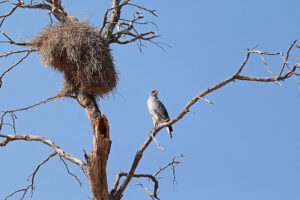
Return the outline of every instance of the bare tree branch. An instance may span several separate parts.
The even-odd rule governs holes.
[[[100,33],[104,34],[103,35],[104,37],[108,39],[112,36],[113,31],[116,25],[117,24],[120,17],[121,7],[119,5],[121,0],[112,0],[111,7],[111,8],[106,11],[104,18],[103,24],[101,30],[100,28]],[[109,16],[109,20],[107,23],[107,16],[109,11],[111,11],[110,18]],[[107,24],[104,32],[102,33],[103,29],[104,29],[105,24]]]
[[[121,177],[121,175],[123,172],[122,171],[120,172],[116,175],[115,182],[113,184],[112,188],[110,192],[110,196],[113,197],[119,185]]]
[[[14,195],[20,192],[23,192],[23,194],[21,198],[19,199],[22,200],[23,200],[28,190],[31,186],[32,185],[28,185],[27,187],[16,191],[7,196],[4,200],[6,200],[13,196]]]
[[[5,71],[4,71],[0,77],[0,89],[2,85],[2,80],[3,76],[7,73],[12,69],[22,62],[23,60],[27,58],[32,51],[28,51],[26,55],[22,57],[19,61],[11,66]]]
[[[160,37],[160,36],[151,31],[143,33],[138,33],[134,26],[138,24],[141,25],[146,25],[150,23],[154,25],[158,29],[157,25],[153,22],[140,22],[140,20],[144,18],[140,10],[143,10],[150,13],[156,17],[156,10],[151,10],[141,6],[134,4],[128,2],[131,0],[124,0],[121,4],[121,0],[112,0],[111,8],[107,9],[104,15],[102,26],[100,29],[100,33],[101,33],[103,37],[108,39],[109,43],[126,44],[138,41],[138,45],[141,52],[142,41],[148,41],[156,45],[164,50],[164,49],[158,42],[154,42],[153,39]],[[139,10],[136,11],[137,16],[135,16],[130,20],[121,18],[121,9],[126,5],[137,7]],[[133,37],[130,39],[125,39],[124,41],[120,41],[119,39],[126,36]],[[114,30],[117,25],[117,30],[114,34]],[[110,11],[110,16],[108,21],[108,14]]]
[[[127,3],[127,5],[130,5],[138,8],[142,10],[144,10],[150,13],[156,17],[157,17],[157,16],[156,12],[155,14],[156,10],[151,10],[141,6],[137,5],[138,4]]]
[[[14,6],[9,13],[8,13],[4,15],[0,16],[0,18],[2,18],[0,23],[0,27],[2,27],[3,24],[7,17],[13,14],[14,12],[18,7],[19,6]],[[0,3],[2,3],[6,2],[4,1],[2,2]]]
[[[16,130],[15,119],[17,119],[16,115],[14,113],[10,113],[10,114],[12,121],[13,124],[12,125],[14,132],[14,134],[16,134]]]
[[[140,40],[151,41],[152,39],[160,37],[160,35],[154,35],[153,36],[154,32],[146,32],[148,33],[143,33],[138,35],[131,33],[127,33],[125,34],[124,32],[124,35],[132,36],[133,38],[129,40],[122,41],[118,40],[114,40],[113,43],[122,44],[126,44],[134,42],[137,40]],[[149,35],[153,35],[152,36],[146,37],[144,37]]]
[[[22,200],[25,196],[29,188],[30,190],[31,188],[31,197],[33,196],[33,192],[35,188],[34,186],[35,184],[35,177],[41,166],[43,165],[53,157],[59,153],[56,151],[51,154],[43,161],[38,165],[34,171],[28,178],[28,180],[31,176],[31,183],[25,188],[15,191],[6,197],[5,200],[6,200],[16,194],[20,192],[23,192],[22,197],[20,199]],[[60,157],[60,161],[61,159],[63,163],[66,168],[68,173],[72,176],[76,178],[81,187],[82,184],[78,178],[77,176],[70,172],[70,171],[67,164],[61,155],[59,155]]]
[[[20,46],[25,46],[29,44],[27,43],[20,43],[16,42],[9,37],[4,31],[0,29],[0,31],[4,37],[8,39],[8,41],[0,41],[0,43],[7,43]]]
[[[157,139],[152,135],[152,137],[154,141],[157,145],[157,148],[163,151],[164,151],[167,150],[162,147],[161,146]]]
[[[131,21],[133,20],[124,19],[120,18],[119,20],[121,21],[128,22],[132,22],[133,24],[145,25],[152,24],[158,31],[159,29],[159,28],[157,24],[151,21],[142,22],[138,22],[138,21],[133,22]]]
[[[18,8],[22,8],[37,9],[47,10],[51,10],[51,5],[45,3],[35,2],[34,4],[32,3],[28,4],[20,3],[21,2],[15,3],[7,0],[6,2],[10,3],[12,5],[16,6]]]
[[[294,46],[296,44],[297,40],[294,40],[294,41],[290,46],[287,51],[286,55],[284,59],[284,62],[282,66],[281,70],[279,74],[279,76],[281,76],[283,72],[285,66],[288,66],[287,60],[289,59],[290,52]]]
[[[190,107],[194,105],[199,99],[203,99],[206,95],[216,90],[221,88],[230,83],[236,80],[258,81],[259,82],[273,82],[282,81],[294,75],[297,68],[300,68],[300,63],[296,63],[290,71],[283,75],[279,75],[276,77],[258,77],[244,76],[240,74],[244,68],[248,61],[251,54],[275,55],[280,55],[280,53],[273,53],[265,52],[254,50],[248,50],[245,59],[241,65],[238,69],[232,76],[225,80],[205,90],[193,98],[185,105],[183,109],[176,117],[169,121],[161,124],[155,128],[150,132],[148,137],[144,143],[141,147],[137,152],[130,169],[128,174],[118,190],[116,192],[113,199],[120,199],[124,191],[134,175],[134,173],[142,157],[144,152],[152,141],[153,139],[160,130],[173,124],[177,122],[182,118],[190,111]]]
[[[212,105],[214,105],[214,103],[208,99],[204,98],[205,97],[201,97],[199,98],[207,102]]]
[[[107,17],[110,10],[111,12],[112,8],[108,8],[110,9],[107,9],[105,13],[103,18],[102,27],[101,27],[99,32],[101,35],[107,23]]]
[[[140,183],[136,185],[138,185],[141,186],[144,190],[151,198],[151,199],[155,200],[153,199],[161,200],[157,197],[158,196],[153,194],[155,193],[151,193],[147,188],[147,187],[144,186],[144,185]]]
[[[30,106],[29,106],[22,108],[16,109],[14,110],[2,111],[3,113],[0,118],[2,120],[5,116],[7,114],[15,114],[13,113],[18,112],[28,110],[37,106],[42,105],[40,104],[45,104],[50,102],[57,98],[60,98],[61,96],[62,95],[58,95],[51,97],[45,100],[39,102]],[[69,97],[71,97],[70,95]]]
[[[60,156],[60,159],[63,163],[68,173],[69,174],[75,178],[79,184],[81,187],[82,185],[82,184],[78,177],[70,171],[68,166],[64,159]]]
[[[14,131],[14,134],[16,134],[15,118],[16,120],[17,118],[17,117],[15,113],[16,112],[28,110],[42,104],[45,104],[52,101],[53,100],[57,98],[60,98],[61,96],[62,95],[57,95],[53,97],[51,97],[49,98],[33,105],[26,107],[13,110],[3,111],[1,112],[3,113],[0,118],[1,122],[0,126],[1,128],[2,127],[4,118],[8,113],[10,116],[12,121],[12,125],[10,124]],[[71,97],[73,98],[75,97],[69,96],[67,97]],[[1,129],[0,127],[0,131]]]
[[[144,18],[142,14],[140,12],[138,16],[133,18],[133,19],[128,22],[130,23],[125,23],[125,22],[118,24],[118,30],[115,34],[114,32],[114,36],[117,40],[118,39],[124,34],[130,33],[128,32],[133,29],[133,24],[139,20],[139,19],[143,19]],[[126,28],[122,30],[120,30],[120,26],[124,26],[125,24]]]
[[[184,157],[181,153],[181,155],[174,156],[171,162],[167,164],[163,167],[158,170],[153,176],[155,177],[160,173],[166,169],[170,166],[172,165],[172,167],[174,170],[176,166],[182,162],[176,161],[176,158],[182,157],[180,158]],[[173,177],[175,177],[175,174],[173,170]]]
[[[0,54],[0,58],[9,56],[15,54],[27,52],[31,52],[38,51],[37,49],[25,49],[21,50],[17,50],[2,54],[1,56]]]
[[[34,179],[36,174],[41,166],[47,162],[48,160],[58,154],[56,153],[58,152],[54,152],[48,156],[44,161],[39,164],[35,170],[32,175],[28,176],[31,177],[29,176],[33,177],[31,179],[31,185],[30,183],[31,187],[31,196],[33,195],[34,185]]]
[[[159,199],[157,196],[158,184],[159,184],[157,180],[154,175],[148,174],[133,174],[133,177],[138,178],[149,178],[154,184],[154,186],[153,193],[151,193],[147,190],[145,190],[150,197],[152,198]],[[115,182],[113,186],[113,188],[110,193],[110,194],[112,197],[117,188],[120,180],[123,176],[128,176],[128,173],[122,172],[120,172],[117,176]]]
[[[52,13],[58,21],[63,22],[70,20],[77,20],[76,18],[67,12],[65,12],[61,4],[61,0],[47,0],[49,1],[45,0],[50,4],[48,4],[43,1],[43,3],[39,2],[32,2],[32,1],[28,4],[26,4],[22,1],[18,1],[18,3],[15,3],[8,0],[2,2],[4,3],[8,3],[15,6],[13,8],[8,14],[1,16],[0,15],[0,19],[2,16],[2,20],[0,24],[0,27],[8,16],[12,15],[14,11],[18,8],[37,9],[46,10],[50,11],[51,15]]]
[[[2,141],[0,141],[0,146],[5,146],[10,142],[18,140],[29,141],[37,141],[49,146],[54,149],[56,153],[57,153],[62,157],[67,160],[79,166],[85,174],[87,173],[86,170],[86,165],[84,162],[77,158],[65,152],[57,145],[52,141],[48,139],[41,136],[27,135],[19,135],[21,134],[15,135],[6,135],[0,134],[0,138],[1,137],[6,139]]]
[[[145,174],[134,174],[133,177],[138,178],[149,178],[154,184],[154,186],[153,193],[149,192],[149,191],[146,187],[141,184],[137,184],[141,186],[151,198],[159,199],[157,195],[158,185],[159,183],[156,178],[157,175],[166,169],[170,166],[172,166],[173,176],[173,182],[176,182],[177,184],[175,173],[175,167],[181,162],[176,161],[176,158],[183,157],[185,156],[181,155],[183,154],[176,156],[173,157],[172,161],[163,167],[158,170],[158,171],[153,174],[155,175]],[[113,197],[118,187],[120,180],[123,176],[128,176],[128,173],[122,172],[118,173],[117,175],[111,191],[109,195]]]
[[[31,188],[31,197],[33,196],[34,186],[35,177],[38,171],[42,165],[43,165],[53,157],[58,154],[56,153],[58,152],[53,152],[53,153],[49,155],[46,159],[39,164],[34,171],[29,177],[31,177],[31,183],[25,188],[15,191],[6,197],[5,200],[9,199],[11,197],[16,194],[20,192],[23,192],[23,194],[21,198],[19,199],[22,200],[24,198],[29,188]]]

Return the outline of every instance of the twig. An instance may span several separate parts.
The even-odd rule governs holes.
[[[152,40],[150,40],[148,41],[152,43],[161,49],[165,52],[166,51],[164,47],[162,45],[166,46],[170,48],[171,48],[171,46],[165,43],[161,42],[155,42]]]
[[[264,65],[269,73],[270,73],[272,77],[275,77],[273,73],[268,65],[267,61],[264,59],[263,54],[260,53],[259,55],[264,64]],[[279,82],[277,80],[276,83],[277,83],[281,86],[283,85]],[[280,54],[281,56],[281,51]]]
[[[155,38],[157,38],[161,36],[162,35],[154,35],[153,36],[154,32],[146,32],[148,33],[143,33],[139,35],[138,35],[131,33],[124,33],[124,35],[128,35],[133,37],[132,39],[123,41],[117,40],[115,40],[111,43],[126,44],[134,42],[139,39],[141,40],[150,41]],[[143,37],[149,35],[152,34],[152,36],[148,37]]]
[[[2,85],[2,80],[3,76],[7,73],[12,69],[22,62],[22,61],[28,57],[31,52],[32,51],[28,51],[26,55],[21,58],[18,62],[14,64],[5,71],[4,71],[0,77],[0,89]]]
[[[29,4],[28,4],[17,2],[19,3],[15,3],[7,0],[6,2],[7,2],[15,6],[14,9],[20,8],[33,9],[38,9],[51,11],[49,12],[54,15],[57,20],[61,22],[64,22],[68,20],[77,20],[76,18],[67,12],[65,12],[61,4],[61,1],[59,0],[45,0],[50,4],[48,4],[43,1],[43,3],[38,2],[34,3],[31,0]],[[11,15],[14,11],[10,11],[12,12],[12,13],[8,15]]]
[[[14,12],[18,7],[19,6],[14,6],[9,13],[4,15],[0,16],[1,19],[2,17],[1,23],[0,21],[0,26],[1,28],[6,18],[14,13]]]
[[[153,198],[160,200],[159,199],[157,196],[158,184],[159,186],[159,184],[157,180],[153,175],[149,174],[133,174],[133,177],[138,178],[149,178],[154,184],[153,193],[152,193],[147,190],[145,190],[150,197]],[[129,173],[121,172],[117,175],[115,182],[113,186],[113,188],[110,193],[111,196],[113,196],[118,186],[119,182],[121,178],[121,177],[126,176],[127,178],[128,174]]]
[[[69,174],[75,178],[81,187],[82,185],[82,184],[77,176],[70,171],[68,166],[64,159],[60,156],[60,159],[63,163],[66,168],[66,169],[68,173]]]
[[[127,26],[128,27],[122,30],[120,30],[113,34],[113,36],[117,39],[118,39],[124,34],[125,36],[128,32],[129,34],[129,31],[133,29],[133,24],[140,19],[144,18],[143,17],[143,16],[140,12],[139,16],[135,17],[131,20],[130,20],[129,24],[127,23],[122,23],[122,24]]]
[[[48,13],[48,14],[50,22],[50,25],[48,26],[52,27],[53,25],[53,20],[51,14],[51,12]]]
[[[129,5],[130,5],[138,8],[146,11],[150,13],[156,17],[157,17],[156,12],[155,14],[156,10],[151,10],[141,6],[135,4],[129,3],[126,4]]]
[[[0,132],[2,129],[3,125],[5,125],[3,117],[0,121]]]
[[[23,192],[23,194],[21,198],[19,199],[22,200],[23,200],[28,190],[31,186],[32,185],[28,185],[27,187],[16,191],[7,196],[4,200],[7,200],[8,199],[17,193],[22,192]]]
[[[177,165],[181,163],[181,162],[175,160],[176,158],[181,157],[181,158],[185,156],[181,154],[182,155],[174,156],[171,162],[167,164],[163,167],[158,170],[153,176],[155,177],[160,173],[166,169],[170,166],[171,166],[172,164],[173,168]],[[173,173],[174,175],[176,174],[174,173]]]
[[[31,196],[32,198],[34,187],[34,179],[36,174],[41,166],[47,162],[48,160],[58,154],[56,153],[58,152],[54,152],[48,156],[44,161],[39,164],[35,170],[32,175],[28,176],[31,177],[29,176],[33,177],[31,179],[31,185],[30,183],[31,187]]]
[[[167,150],[162,147],[161,146],[157,139],[152,135],[153,140],[154,140],[157,145],[157,148],[163,151],[165,151]]]
[[[39,50],[37,49],[26,49],[22,50],[19,50],[13,51],[6,53],[5,53],[1,55],[0,54],[0,58],[9,56],[15,54],[27,52],[34,52]]]
[[[294,40],[294,41],[290,46],[288,49],[288,50],[284,59],[284,63],[283,64],[280,72],[278,76],[280,77],[282,75],[284,68],[287,64],[287,60],[289,59],[290,52],[295,44],[296,44],[297,40]]]
[[[164,50],[164,48],[158,43],[151,41],[155,38],[160,37],[160,35],[155,35],[153,31],[140,34],[134,29],[134,24],[147,24],[151,23],[158,29],[157,25],[153,22],[137,22],[144,17],[139,9],[137,12],[138,16],[130,20],[120,18],[122,6],[128,5],[133,6],[146,11],[156,16],[156,10],[151,10],[141,6],[134,4],[130,3],[129,4],[130,0],[124,0],[121,4],[119,0],[112,0],[111,8],[107,9],[104,15],[102,25],[99,32],[103,35],[103,37],[108,39],[109,43],[126,44],[139,40],[139,48],[141,52],[142,40],[149,41],[155,44]],[[122,41],[118,40],[123,36],[130,36],[134,38],[128,40]],[[117,32],[113,33],[116,25],[117,25]],[[111,12],[108,21],[108,13]],[[135,33],[129,32],[133,29]],[[120,20],[125,22],[118,23]],[[125,27],[125,28],[121,30],[121,27]],[[153,35],[149,37],[145,37],[149,35]]]
[[[107,23],[107,20],[108,12],[112,10],[114,8],[111,8],[107,9],[104,15],[103,20],[102,27],[101,27],[99,32],[101,35]]]
[[[10,114],[12,121],[13,124],[12,125],[14,133],[15,135],[16,133],[16,126],[15,119],[17,119],[16,115],[14,113],[10,113]]]
[[[140,183],[136,185],[138,185],[141,186],[148,195],[154,200],[155,199],[160,200],[157,196],[155,197],[154,193],[152,193],[146,188],[148,187],[146,187]]]
[[[15,191],[6,197],[5,200],[6,200],[16,194],[20,192],[23,192],[23,194],[21,198],[19,199],[22,200],[24,198],[29,188],[31,188],[31,198],[33,195],[34,187],[34,183],[35,177],[37,173],[41,166],[47,162],[50,158],[54,157],[57,153],[58,152],[53,152],[53,153],[49,155],[46,159],[39,164],[34,171],[28,178],[31,177],[31,183],[25,188]]]
[[[173,185],[175,182],[178,186],[178,183],[176,177],[175,171],[175,167],[181,163],[181,162],[175,160],[175,159],[181,157],[185,157],[182,154],[180,155],[174,156],[171,162],[166,165],[158,170],[153,176],[155,177],[160,173],[166,169],[170,166],[172,166],[173,181]]]
[[[0,43],[7,43],[20,46],[25,46],[29,44],[27,43],[20,43],[16,42],[9,37],[1,28],[0,31],[4,37],[8,39],[8,41],[0,41]]]
[[[268,65],[266,60],[264,59],[263,54],[259,54],[259,55],[265,66],[267,70],[272,76],[273,78],[274,76],[274,75],[272,71],[270,69]]]
[[[152,24],[158,31],[159,29],[159,28],[157,24],[151,21],[142,22],[138,22],[136,21],[131,23],[133,23],[134,24],[145,25]],[[121,21],[130,22],[133,20],[122,19],[120,18]]]
[[[213,102],[203,97],[198,97],[201,99],[207,102],[212,105],[215,105]]]
[[[11,126],[9,127],[13,128],[13,125],[9,123],[3,123],[3,118],[0,123],[0,132],[2,128],[2,127],[6,125],[7,126]]]
[[[184,157],[181,153],[181,155],[175,156],[172,161],[171,164],[172,162],[171,166],[172,165],[173,181],[173,185],[175,182],[178,186],[178,184],[175,173],[175,167],[179,164],[181,163],[174,160],[179,157]]]
[[[121,178],[121,174],[124,172],[120,171],[116,176],[115,181],[113,184],[112,188],[110,192],[110,196],[114,196],[115,193],[117,189]]]
[[[276,55],[280,55],[281,53],[282,52],[278,52],[272,53],[263,51],[255,50],[249,50],[248,52],[252,54],[257,54],[268,55],[272,56]]]
[[[51,97],[45,100],[39,102],[30,106],[28,106],[26,107],[13,110],[3,111],[3,113],[1,117],[0,118],[1,119],[3,119],[6,114],[9,114],[22,111],[28,110],[42,104],[45,104],[50,102],[57,98],[58,98],[62,97],[60,95],[56,95],[56,96]]]

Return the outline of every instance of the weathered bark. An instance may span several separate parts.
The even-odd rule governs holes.
[[[111,142],[109,138],[109,129],[108,122],[104,114],[96,119],[94,127],[93,150],[89,155],[87,161],[88,176],[92,193],[93,193],[94,200],[110,200],[109,195],[107,183],[106,168],[107,161],[110,149]]]
[[[101,115],[101,113],[99,109],[94,96],[88,95],[81,93],[77,94],[77,99],[81,106],[84,107],[89,118],[93,129],[93,149],[91,153],[86,157],[87,163],[87,174],[89,181],[94,200],[110,200],[107,183],[106,166],[108,157],[110,150],[111,142],[109,136],[109,128],[108,121],[105,115]]]

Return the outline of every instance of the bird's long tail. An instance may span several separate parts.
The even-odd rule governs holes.
[[[173,130],[172,126],[168,126],[170,127],[166,127],[167,130],[170,136],[170,138],[172,138],[172,134],[171,133]]]

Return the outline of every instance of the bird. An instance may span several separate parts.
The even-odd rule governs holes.
[[[150,94],[148,99],[147,101],[147,105],[151,116],[154,124],[154,128],[156,128],[158,124],[158,122],[162,122],[161,123],[170,121],[170,119],[167,110],[163,104],[159,99],[157,95],[158,95],[158,91],[157,90],[153,90]],[[172,138],[172,134],[171,133],[173,130],[172,126],[171,126],[166,127],[166,128],[170,136],[170,138]]]

